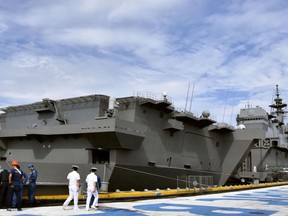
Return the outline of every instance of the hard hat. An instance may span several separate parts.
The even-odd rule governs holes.
[[[19,166],[19,162],[16,160],[12,160],[11,165],[14,166]]]
[[[33,167],[33,164],[28,164],[27,166],[28,168]]]

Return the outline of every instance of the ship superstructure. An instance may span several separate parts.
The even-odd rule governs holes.
[[[67,193],[66,178],[72,164],[76,164],[80,167],[79,171],[83,182],[91,166],[96,166],[103,182],[109,186],[109,191],[134,189],[139,190],[161,188],[175,188],[181,186],[187,186],[187,182],[193,182],[194,186],[199,183],[213,185],[224,185],[232,174],[238,170],[255,145],[263,140],[266,131],[258,127],[235,128],[223,123],[218,123],[210,118],[209,112],[205,111],[199,117],[190,112],[182,112],[175,109],[170,98],[166,94],[160,96],[138,94],[134,96],[113,99],[105,95],[92,95],[58,100],[44,99],[39,102],[25,105],[6,107],[0,117],[1,128],[0,133],[0,153],[2,167],[9,169],[9,164],[13,159],[17,159],[24,171],[28,163],[33,163],[39,173],[38,182],[39,188],[38,193],[45,194],[57,193],[62,194]]]
[[[283,103],[279,93],[278,84],[276,87],[274,103],[270,105],[272,111],[268,114],[264,109],[258,106],[254,108],[248,106],[244,109],[241,109],[237,119],[238,125],[245,125],[246,129],[257,128],[265,131],[265,138],[254,145],[247,157],[242,164],[236,176],[244,181],[246,180],[251,181],[261,181],[284,180],[282,179],[272,179],[278,176],[276,175],[284,171],[288,172],[288,126],[284,123],[287,111],[285,111],[287,104]],[[279,178],[283,178],[283,174],[282,176]]]

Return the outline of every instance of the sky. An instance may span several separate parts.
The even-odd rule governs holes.
[[[260,106],[269,112],[269,106],[273,101],[276,85],[279,85],[280,95],[288,104],[288,30],[287,26],[288,14],[288,0],[109,0],[0,0],[0,107],[14,106],[32,103],[48,98],[55,100],[97,94],[102,94],[114,97],[126,97],[141,94],[151,93],[157,95],[167,92],[177,110],[191,112],[198,116],[207,109],[215,121],[236,125],[235,116],[249,103],[251,107]]]

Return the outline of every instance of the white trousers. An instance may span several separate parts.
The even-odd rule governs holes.
[[[78,190],[78,186],[76,185],[72,185],[74,186],[69,186],[69,195],[67,199],[66,200],[63,205],[66,206],[68,206],[72,199],[74,199],[74,209],[77,209],[78,207],[78,197],[79,193]]]
[[[95,206],[99,205],[98,204],[98,200],[99,198],[97,188],[93,193],[94,188],[92,187],[90,188],[89,186],[87,189],[87,193],[86,206],[86,210],[90,209],[89,208],[90,203],[92,195],[94,196],[94,200],[92,205]]]

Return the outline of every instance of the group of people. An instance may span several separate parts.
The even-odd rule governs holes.
[[[98,193],[101,186],[101,180],[100,176],[96,174],[97,170],[97,168],[96,167],[92,167],[89,174],[87,175],[86,179],[87,189],[86,210],[89,210],[90,208],[95,209],[97,209],[99,196]],[[74,210],[78,210],[79,209],[78,204],[78,198],[80,187],[80,174],[77,172],[79,168],[76,164],[72,166],[72,171],[69,173],[67,177],[68,181],[69,195],[67,199],[65,201],[63,205],[63,209],[65,210],[66,208],[72,200],[73,198],[74,200]]]
[[[21,169],[18,161],[14,159],[11,163],[11,168],[10,172],[6,169],[2,170],[0,164],[0,207],[7,207],[7,211],[11,211],[13,207],[16,207],[18,211],[22,211],[22,198],[24,185],[28,182],[28,200],[30,206],[35,206],[36,202],[35,196],[36,182],[38,174],[36,169],[34,168],[33,164],[28,164],[27,168],[29,169],[30,173],[29,179],[25,172]],[[97,167],[92,167],[89,173],[86,178],[87,189],[86,210],[93,209],[97,209],[99,196],[98,193],[101,186],[101,180],[100,176],[96,174],[97,170]],[[74,198],[74,210],[78,210],[78,199],[80,187],[80,174],[77,172],[79,168],[77,165],[73,165],[72,170],[67,177],[68,181],[69,195],[65,201],[63,205],[63,209],[65,209]]]
[[[21,206],[22,208],[22,198],[24,185],[28,182],[28,198],[30,206],[35,206],[36,202],[35,196],[36,182],[38,174],[36,169],[34,168],[33,164],[28,164],[27,168],[29,169],[30,173],[29,179],[25,172],[21,169],[18,160],[12,160],[11,164],[11,168],[10,172],[6,169],[2,170],[0,174],[0,203],[1,207],[7,207],[7,211],[11,211],[12,207],[16,207],[18,211],[22,211]]]

